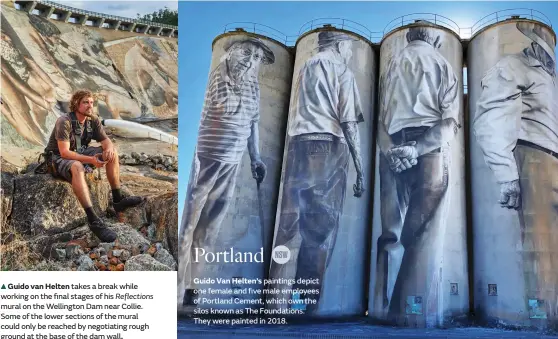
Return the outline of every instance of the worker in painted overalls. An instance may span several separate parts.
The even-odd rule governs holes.
[[[435,30],[424,25],[409,28],[406,37],[408,45],[392,59],[380,81],[380,111],[378,132],[381,209],[382,234],[378,238],[374,313],[380,318],[405,312],[406,297],[404,293],[406,283],[414,284],[413,279],[436,281],[437,270],[416,272],[421,249],[419,245],[427,233],[433,251],[440,247],[437,235],[442,233],[446,221],[431,222],[438,211],[448,188],[449,146],[459,128],[459,109],[460,93],[458,79],[450,64],[438,50],[441,46],[441,35],[435,35]],[[420,301],[427,299],[428,287],[417,293]]]
[[[547,252],[558,247],[558,242],[550,235],[558,233],[558,148],[558,93],[554,47],[554,39],[550,32],[533,23],[519,22],[515,25],[518,30],[530,39],[530,45],[519,53],[506,56],[493,66],[484,76],[481,83],[482,91],[476,107],[473,123],[474,132],[485,159],[500,187],[499,203],[502,207],[519,210],[522,240],[527,236],[530,244],[534,244],[536,250],[542,250],[539,244],[547,244]],[[530,281],[527,289],[541,291],[540,299],[553,299],[555,304],[558,290],[558,262],[547,253],[536,257],[539,269],[537,282]]]
[[[260,94],[258,74],[260,64],[273,64],[275,59],[274,54],[261,40],[251,37],[238,40],[229,40],[225,46],[225,53],[220,63],[211,74],[206,92],[194,161],[186,201],[180,239],[180,254],[178,303],[182,305],[186,289],[192,288],[191,255],[194,248],[204,248],[207,252],[214,246],[223,220],[233,197],[237,174],[244,153],[247,147],[251,161],[252,176],[260,183],[266,176],[266,167],[261,159],[259,151],[259,127],[260,111],[259,106]]]

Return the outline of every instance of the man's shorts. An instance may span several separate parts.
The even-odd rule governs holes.
[[[72,180],[71,169],[72,164],[77,160],[71,160],[65,159],[55,155],[53,158],[57,173],[60,177],[69,182],[73,181]],[[103,153],[102,147],[88,147],[80,154],[87,156],[93,156],[96,154]]]

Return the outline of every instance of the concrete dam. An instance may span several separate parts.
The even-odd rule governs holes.
[[[137,122],[178,117],[178,47],[177,30],[160,27],[166,25],[125,22],[124,18],[117,20],[111,16],[92,13],[46,1],[17,2],[2,2],[2,133],[1,142],[5,151],[9,145],[21,149],[38,149],[44,147],[57,117],[68,111],[68,102],[73,91],[82,88],[91,90],[95,97],[97,114],[104,119],[123,119]]]
[[[451,326],[472,321],[486,324],[546,328],[558,327],[558,215],[556,195],[558,168],[558,90],[556,79],[556,36],[550,24],[532,15],[502,14],[471,29],[467,40],[450,19],[440,17],[396,18],[376,43],[367,33],[327,21],[301,29],[295,44],[273,35],[237,27],[214,38],[213,56],[195,154],[179,234],[180,261],[177,305],[182,315],[203,314],[210,309],[265,308],[282,316],[344,317],[365,316],[378,321],[413,327]],[[263,260],[219,262],[214,255],[232,252],[263,254]],[[257,289],[279,291],[273,298],[290,302],[266,302]],[[200,289],[221,289],[221,294],[199,296]]]

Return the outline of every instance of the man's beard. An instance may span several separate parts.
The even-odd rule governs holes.
[[[81,114],[85,116],[88,117],[92,117],[94,114],[92,110],[87,110]]]

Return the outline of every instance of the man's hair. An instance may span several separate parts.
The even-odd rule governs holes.
[[[72,96],[70,102],[70,111],[72,112],[76,112],[79,107],[80,103],[83,98],[89,97],[94,98],[94,96],[92,92],[88,90],[77,90]]]
[[[407,41],[409,42],[417,40],[421,40],[426,42],[432,45],[434,45],[435,39],[432,35],[431,33],[431,29],[430,29],[426,27],[411,27],[408,32],[406,36],[407,37]]]

